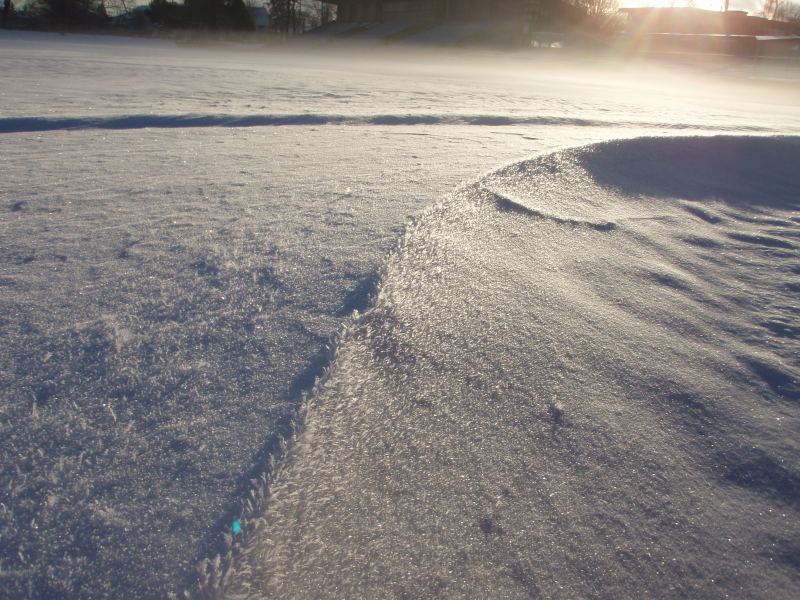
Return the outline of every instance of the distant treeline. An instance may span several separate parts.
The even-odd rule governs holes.
[[[257,0],[186,0],[182,2],[167,0],[152,0],[148,6],[137,6],[130,0],[29,0],[22,8],[15,6],[13,0],[3,0],[2,26],[17,28],[62,30],[66,29],[83,30],[102,29],[113,25],[130,29],[193,29],[219,31],[248,31],[260,28],[285,33],[298,33],[333,20],[335,16],[335,6],[318,0],[269,0],[262,4]]]
[[[106,27],[117,21],[132,26],[144,26],[158,24],[164,27],[233,30],[250,30],[254,28],[251,12],[242,0],[186,0],[182,3],[172,2],[168,0],[153,0],[148,7],[135,8],[132,2],[130,8],[124,0],[30,0],[22,9],[17,9],[11,0],[4,0],[3,21],[4,25],[41,29],[97,29]]]
[[[164,0],[152,0],[149,7],[149,17],[152,22],[167,28],[200,28],[214,30],[254,30],[254,24],[250,11],[243,0],[187,0],[181,4]]]

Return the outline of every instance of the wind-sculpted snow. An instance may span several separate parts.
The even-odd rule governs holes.
[[[198,582],[213,593],[242,537],[250,539],[252,522],[281,476],[282,459],[300,425],[304,395],[330,360],[326,346],[354,309],[361,311],[381,278],[379,268],[407,220],[479,174],[533,155],[613,139],[681,133],[800,133],[798,70],[785,61],[715,62],[682,66],[550,53],[503,53],[354,49],[176,44],[171,41],[0,30],[4,84],[0,88],[0,448],[0,598],[173,598]],[[734,260],[731,248],[791,254],[796,244],[782,218],[739,222],[699,201],[680,213],[701,228],[681,235],[688,250],[716,260]],[[487,190],[482,215],[567,232],[570,241],[615,239],[627,231],[625,222],[599,208],[584,213],[537,201],[513,187]],[[794,394],[793,373],[765,356],[745,356],[742,363],[775,394]],[[753,330],[792,344],[796,321],[777,310]],[[680,276],[665,268],[643,278],[668,290],[694,289]],[[637,189],[626,179],[630,194],[672,193],[669,180],[655,179],[653,189]],[[413,357],[417,347],[400,344],[397,356]],[[649,141],[625,158],[633,168]],[[732,472],[739,481],[755,472],[753,466]],[[793,479],[778,469],[771,485]],[[782,545],[775,556],[791,556],[792,545]],[[607,168],[600,164],[590,169],[599,180]],[[512,365],[497,346],[497,364]],[[552,179],[554,198],[567,198]],[[436,256],[431,267],[451,272]],[[738,219],[761,218],[739,210]],[[509,308],[499,303],[493,318]]]
[[[226,598],[462,597],[479,598],[796,598],[800,585],[800,449],[798,341],[800,138],[718,138],[626,140],[560,152],[505,168],[456,193],[411,224],[382,271],[371,309],[352,319],[329,370],[309,401],[305,427],[271,488],[264,516],[250,519],[224,583]]]
[[[288,434],[302,394],[327,362],[326,342],[354,309],[362,310],[378,269],[406,221],[459,184],[497,165],[568,140],[603,139],[607,130],[559,128],[557,141],[541,140],[533,127],[508,136],[501,129],[369,127],[72,131],[0,136],[4,159],[0,211],[0,442],[5,454],[0,466],[0,561],[3,571],[0,598],[34,597],[157,598],[178,594],[198,578],[197,562],[225,552],[234,518],[259,506],[252,483],[271,479],[270,458],[281,454],[281,439]]]
[[[661,128],[667,130],[691,129],[701,131],[774,132],[770,127],[750,125],[705,125],[701,123],[620,121],[559,116],[462,115],[456,114],[388,114],[367,116],[305,113],[278,115],[240,115],[234,114],[212,115],[120,115],[100,117],[16,117],[0,118],[0,133],[29,133],[51,131],[97,129],[122,130],[152,128],[161,129],[219,127],[259,127],[337,125],[362,125],[397,126],[432,125],[505,126],[525,125],[534,126],[614,127]]]

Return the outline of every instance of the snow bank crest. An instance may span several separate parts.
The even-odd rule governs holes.
[[[383,267],[371,308],[351,321],[334,352],[331,366],[308,400],[304,425],[246,540],[228,560],[227,574],[215,587],[228,598],[395,595],[428,596],[433,589],[454,596],[517,597],[525,595],[587,597],[599,590],[621,598],[657,594],[668,584],[680,596],[723,595],[791,597],[797,585],[789,554],[798,533],[800,499],[800,466],[785,419],[798,414],[796,303],[798,234],[796,161],[800,158],[800,138],[719,138],[620,141],[561,152],[501,169],[432,208],[411,224]]]

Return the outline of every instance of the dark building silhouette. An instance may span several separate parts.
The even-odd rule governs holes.
[[[800,37],[794,37],[800,33],[800,24],[775,21],[749,15],[743,11],[719,12],[686,7],[676,8],[629,8],[619,10],[627,19],[624,35],[620,39],[621,45],[629,51],[644,53],[682,53],[748,56],[800,56]]]
[[[530,0],[496,0],[490,3],[483,0],[330,0],[338,6],[337,19],[342,22],[365,22],[388,21],[400,19],[417,21],[488,20],[523,18],[531,9],[532,5],[545,5],[549,3],[556,4],[557,0],[534,2]]]

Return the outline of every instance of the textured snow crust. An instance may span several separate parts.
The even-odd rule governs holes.
[[[178,593],[196,579],[195,562],[225,551],[223,535],[279,443],[301,396],[326,361],[326,341],[355,308],[363,309],[381,262],[410,217],[459,184],[496,164],[530,152],[540,143],[509,134],[501,145],[487,133],[432,132],[372,128],[280,129],[194,130],[128,132],[52,132],[42,139],[14,133],[0,139],[5,167],[0,235],[3,345],[0,349],[4,505],[2,554],[7,583],[0,596],[42,595],[163,597],[165,589]]]
[[[655,65],[627,65],[591,60],[534,59],[530,56],[316,51],[284,53],[191,47],[153,41],[0,31],[3,83],[0,89],[0,412],[0,597],[163,598],[199,586],[213,591],[237,547],[231,538],[232,520],[243,516],[244,536],[250,536],[250,517],[259,514],[303,405],[303,395],[329,362],[331,341],[353,310],[365,310],[388,253],[408,221],[464,183],[500,166],[551,150],[616,138],[698,132],[800,133],[800,89],[764,65],[722,65],[673,72]],[[776,319],[774,330],[793,332],[792,323]],[[552,207],[531,205],[547,215]]]
[[[797,559],[800,530],[800,380],[798,314],[800,219],[800,138],[650,138],[608,143],[551,154],[499,170],[433,208],[411,226],[384,268],[373,307],[350,326],[327,377],[311,400],[305,427],[278,482],[273,485],[265,516],[254,524],[228,577],[227,598],[375,597],[556,598],[796,598],[800,585]]]

